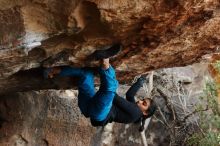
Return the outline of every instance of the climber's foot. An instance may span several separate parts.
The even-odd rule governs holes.
[[[119,53],[121,49],[121,45],[119,44],[115,44],[113,45],[109,48],[104,50],[97,50],[88,57],[89,59],[94,60],[99,60],[109,58],[114,56]]]

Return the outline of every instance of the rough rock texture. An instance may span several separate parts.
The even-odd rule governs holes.
[[[88,120],[81,115],[77,106],[77,99],[74,94],[74,92],[68,91],[50,91],[46,92],[42,91],[40,92],[31,92],[15,94],[11,94],[6,96],[1,96],[0,101],[1,121],[2,119],[6,120],[3,124],[1,123],[0,136],[0,145],[3,146],[9,145],[12,146],[56,146],[83,146],[90,145],[91,139],[93,138],[93,134],[95,134],[95,129],[90,124]]]
[[[12,94],[13,92],[46,89],[65,89],[74,87],[75,80],[70,78],[61,79],[59,78],[47,80],[42,77],[42,68],[60,65],[70,65],[78,67],[89,66],[93,66],[98,63],[85,58],[97,49],[103,49],[103,47],[119,41],[124,46],[119,55],[111,60],[113,65],[116,69],[118,78],[121,84],[130,83],[134,76],[159,68],[179,66],[184,66],[199,61],[202,56],[206,54],[218,51],[220,43],[220,2],[216,0],[140,0],[136,1],[122,0],[87,0],[89,1],[78,0],[0,0],[0,77],[1,115],[8,115],[7,121],[3,124],[1,139],[5,139],[7,141],[1,141],[4,145],[8,144],[15,145],[64,145],[59,142],[63,142],[67,145],[87,145],[92,141],[89,134],[87,138],[85,133],[93,134],[93,129],[81,118],[76,118],[78,115],[71,109],[77,106],[75,105],[66,111],[65,108],[71,104],[62,98],[62,102],[55,103],[60,106],[56,110],[50,109],[49,105],[60,99],[55,96],[44,96],[42,92],[35,99],[35,92]],[[83,126],[77,124],[73,126],[70,123],[79,121]],[[115,144],[122,145],[120,140]],[[10,114],[11,109],[17,109]],[[131,144],[138,145],[139,141]],[[65,137],[59,139],[60,134]],[[55,135],[58,130],[59,136]],[[28,120],[27,124],[23,119]]]
[[[77,106],[77,97],[76,99],[77,92],[70,90],[63,91],[59,90],[51,90],[47,91],[33,91],[22,93],[11,94],[0,96],[0,125],[2,126],[0,129],[0,145],[6,146],[7,145],[14,145],[29,146],[48,145],[61,146],[59,145],[68,146],[124,146],[122,145],[131,146],[143,146],[142,141],[139,131],[138,133],[139,124],[120,124],[116,123],[108,124],[105,129],[99,128],[93,128],[90,124],[89,120],[85,118],[81,115]],[[157,71],[157,72],[161,71],[165,73],[169,76],[173,76],[178,81],[187,83],[186,86],[189,97],[187,104],[194,104],[198,102],[198,98],[202,92],[202,85],[204,85],[205,76],[207,76],[207,63],[202,63],[200,64],[196,64],[192,66],[177,68],[170,68]],[[170,143],[169,130],[156,119],[160,117],[157,112],[156,117],[152,118],[151,122],[146,133],[149,146],[169,145]],[[119,96],[124,96],[129,87],[126,85],[121,85],[118,91]],[[143,87],[138,93],[136,97],[143,97],[147,94]],[[159,102],[157,101],[158,105],[163,105],[162,98],[158,98]],[[173,97],[175,97],[176,92],[172,91]]]
[[[155,71],[158,73],[160,72],[162,76],[168,80],[173,80],[164,84],[160,82],[165,92],[164,93],[168,95],[173,102],[177,102],[180,106],[180,100],[178,100],[178,93],[175,87],[173,89],[173,82],[179,82],[186,83],[184,85],[185,93],[182,97],[186,99],[186,104],[187,110],[182,112],[181,106],[176,107],[177,113],[180,112],[178,115],[179,117],[183,116],[186,111],[190,113],[189,111],[196,107],[197,104],[201,102],[198,97],[202,95],[203,91],[203,87],[205,83],[206,79],[209,75],[207,68],[209,64],[205,63],[201,63],[199,64],[195,64],[185,67],[168,68]],[[194,128],[190,127],[186,132],[181,133],[181,130],[178,131],[175,138],[176,143],[174,144],[171,143],[171,127],[167,127],[158,120],[159,119],[163,121],[158,111],[157,111],[151,121],[146,131],[146,134],[148,145],[152,146],[169,145],[178,145],[185,146],[184,140],[186,137],[188,132]],[[112,140],[113,144],[118,146],[122,145],[131,146],[141,146],[143,145],[140,133],[138,132],[139,124],[127,124],[129,125],[121,124],[114,124],[113,132],[113,136]],[[173,120],[168,111],[166,114],[167,110],[163,108],[166,103],[162,97],[155,95],[154,99],[159,107],[163,109],[164,115],[166,119],[170,125],[175,124],[171,122]],[[145,93],[142,87],[142,90],[138,92],[137,98],[139,96],[143,97],[147,94]],[[157,83],[155,78],[154,83],[155,88],[159,88],[160,84]],[[192,116],[188,122],[193,121],[196,116]],[[123,95],[127,90],[122,90],[119,94]],[[177,123],[176,130],[182,125]],[[180,143],[177,142],[180,141]]]
[[[105,1],[95,0],[88,1],[66,0],[61,2],[57,0],[52,0],[48,1],[42,0],[32,0],[12,1],[0,0],[0,59],[0,78],[4,80],[20,70],[25,70],[42,66],[53,66],[63,64],[77,66],[94,65],[94,62],[86,60],[86,56],[96,49],[115,42],[121,42],[123,46],[123,50],[112,62],[117,71],[120,82],[127,82],[132,79],[135,75],[154,69],[165,67],[180,66],[190,64],[199,60],[201,56],[207,53],[214,52],[219,45],[220,33],[219,23],[220,21],[220,6],[219,1],[215,0],[195,1],[197,0],[177,1],[170,1],[166,0],[154,1],[148,1],[142,0],[138,1],[114,0]]]

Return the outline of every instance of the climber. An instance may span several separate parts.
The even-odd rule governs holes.
[[[156,107],[155,103],[152,99],[148,98],[141,100],[135,101],[134,97],[136,93],[144,83],[144,77],[139,78],[129,89],[126,94],[126,100],[118,95],[117,95],[116,91],[118,87],[118,82],[116,79],[115,72],[113,68],[109,62],[109,58],[115,55],[120,51],[121,46],[120,44],[116,44],[105,50],[97,50],[88,58],[98,60],[100,61],[100,67],[93,67],[77,68],[66,66],[60,67],[56,67],[45,69],[44,74],[45,78],[52,78],[56,75],[62,77],[67,76],[71,76],[79,78],[78,85],[78,92],[79,90],[78,99],[78,105],[83,115],[88,118],[89,116],[92,126],[104,126],[108,123],[113,122],[126,123],[135,123],[140,121],[141,123],[140,131],[143,130],[143,126],[146,119],[154,114]],[[97,72],[100,76],[100,80],[101,84],[99,90],[95,93],[94,80],[94,76]]]

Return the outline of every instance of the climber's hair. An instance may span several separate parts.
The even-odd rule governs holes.
[[[147,115],[143,115],[141,118],[141,122],[140,120],[141,124],[141,126],[139,128],[139,132],[142,132],[144,130],[145,120],[150,117],[154,114],[157,108],[156,103],[154,102],[155,101],[149,98],[145,98],[148,99],[150,101],[150,105],[148,109],[146,111]]]

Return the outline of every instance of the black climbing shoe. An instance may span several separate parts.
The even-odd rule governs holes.
[[[89,59],[96,60],[104,59],[112,57],[119,53],[121,49],[121,44],[115,44],[113,45],[107,49],[103,50],[97,50],[88,57]]]

